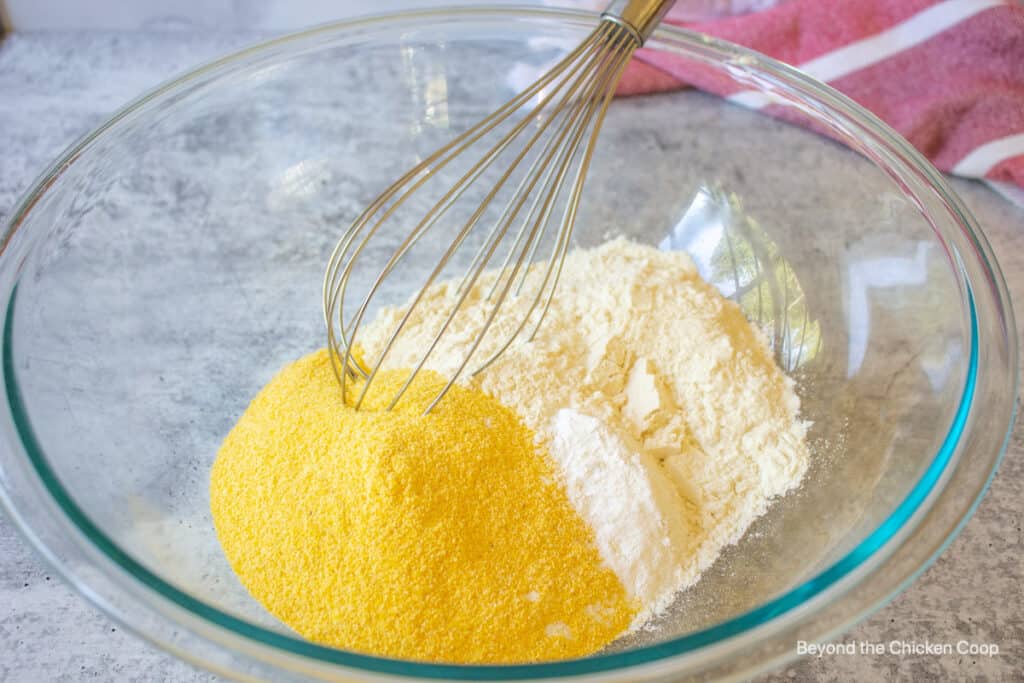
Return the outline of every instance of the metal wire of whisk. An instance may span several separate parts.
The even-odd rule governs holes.
[[[600,23],[584,41],[512,100],[425,158],[381,193],[344,233],[330,257],[323,283],[323,308],[331,361],[345,400],[358,410],[424,293],[463,254],[474,253],[460,281],[450,311],[386,407],[389,411],[396,405],[425,366],[487,267],[505,255],[483,301],[491,306],[455,370],[423,412],[429,413],[463,374],[511,293],[511,297],[531,296],[524,315],[489,356],[473,366],[470,373],[475,375],[493,363],[519,337],[534,338],[553,300],[570,241],[594,147],[615,89],[633,52],[644,43],[674,0],[615,0],[602,15]],[[374,297],[410,250],[443,220],[463,199],[468,217],[455,228],[455,235],[371,363],[353,354],[359,332]],[[418,220],[393,252],[354,311],[346,316],[346,295],[356,264],[378,231],[428,182],[452,162],[466,158],[476,145],[484,151]],[[547,262],[534,264],[542,245],[548,243]],[[495,211],[499,214],[494,221],[482,219]],[[350,382],[356,387],[353,400],[348,393]]]

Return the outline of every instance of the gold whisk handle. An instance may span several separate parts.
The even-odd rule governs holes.
[[[638,46],[643,45],[660,22],[674,4],[676,0],[614,0],[601,15],[603,19],[621,25],[631,33]]]

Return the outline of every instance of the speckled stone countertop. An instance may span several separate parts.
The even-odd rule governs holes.
[[[1018,424],[999,473],[976,514],[939,560],[899,597],[839,640],[846,642],[914,641],[995,643],[1001,651],[997,657],[948,656],[840,655],[800,659],[785,669],[763,677],[763,681],[1020,680],[1024,673],[1024,531],[1024,429]],[[42,34],[10,36],[0,40],[0,221],[6,218],[36,175],[71,141],[99,123],[124,102],[177,72],[259,38],[251,34],[146,33],[126,34]],[[0,517],[0,681],[101,680],[218,681],[216,676],[193,669],[119,629],[54,576],[5,518]],[[955,185],[982,224],[998,256],[1015,301],[1024,301],[1024,210],[1013,206],[979,183],[956,181]],[[819,173],[829,173],[826,161]]]

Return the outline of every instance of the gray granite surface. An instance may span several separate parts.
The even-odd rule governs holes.
[[[761,679],[767,681],[971,680],[976,681],[1024,680],[1024,599],[1021,592],[1024,501],[1024,431],[1017,427],[998,477],[972,520],[939,560],[888,606],[840,638],[844,642],[928,641],[994,643],[1001,649],[998,657],[959,656],[836,655],[802,660]],[[175,73],[256,39],[252,34],[132,33],[128,34],[43,34],[8,36],[0,44],[0,221],[8,216],[20,194],[29,187],[37,173],[71,141],[97,124],[125,101]],[[122,631],[50,573],[6,519],[0,518],[0,681],[96,680],[183,681],[217,680],[216,676],[195,670]],[[996,251],[1013,295],[1024,292],[1024,210],[1011,205],[980,184],[957,180],[955,185],[979,218]]]

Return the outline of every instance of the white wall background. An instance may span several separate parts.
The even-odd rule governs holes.
[[[538,5],[601,8],[611,0],[265,0],[0,0],[0,8],[4,8],[15,31],[60,30],[125,30],[187,28],[224,30],[283,31],[356,16],[425,7],[475,4]],[[747,11],[771,4],[778,0],[679,0],[673,10],[672,17],[698,19],[716,15]]]
[[[200,29],[274,31],[295,29],[306,26],[360,15],[434,6],[477,4],[556,4],[564,6],[586,5],[588,0],[467,0],[282,0],[0,0],[4,6],[15,31],[56,30],[128,30],[194,27]]]

